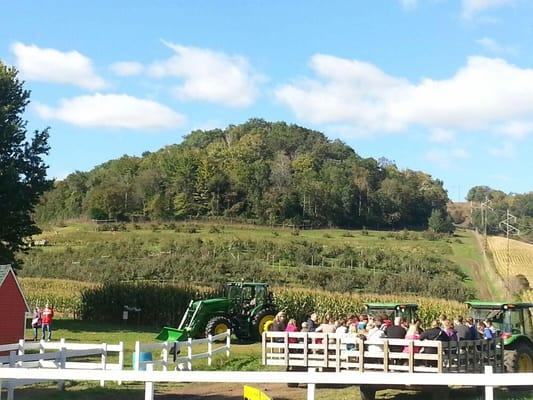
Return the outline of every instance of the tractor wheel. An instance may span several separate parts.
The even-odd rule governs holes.
[[[252,324],[256,333],[258,337],[261,337],[263,332],[268,331],[274,319],[276,314],[275,309],[267,308],[260,311],[255,315],[253,319]]]
[[[360,396],[361,400],[375,400],[376,394],[376,388],[370,385],[362,385],[359,387],[360,391]]]
[[[516,372],[533,372],[533,349],[525,343],[519,343],[514,350],[505,350],[504,355],[504,361],[505,371],[513,373]]]
[[[208,334],[214,336],[225,332],[229,329],[231,329],[231,322],[226,317],[218,316],[210,319],[206,325],[205,333],[207,338]],[[221,341],[223,340],[218,340]]]

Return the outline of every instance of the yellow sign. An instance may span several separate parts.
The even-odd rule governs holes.
[[[245,385],[243,388],[243,395],[244,399],[249,400],[272,400],[271,398],[258,389],[250,386]]]

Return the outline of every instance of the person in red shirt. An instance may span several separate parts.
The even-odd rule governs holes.
[[[49,304],[46,304],[45,308],[43,310],[41,315],[42,325],[42,339],[45,340],[49,341],[51,340],[52,330],[52,322],[54,314],[53,307],[49,307]]]

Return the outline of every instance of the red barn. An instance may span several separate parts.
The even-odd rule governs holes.
[[[18,343],[19,339],[24,339],[25,327],[25,316],[26,312],[30,312],[30,310],[14,273],[10,265],[0,265],[0,319],[1,323],[0,336],[0,344]]]

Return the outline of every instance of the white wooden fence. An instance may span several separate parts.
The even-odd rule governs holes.
[[[62,339],[57,342],[30,342],[23,340],[13,344],[0,345],[0,352],[9,352],[8,356],[0,356],[0,368],[7,369],[40,369],[50,369],[99,370],[122,370],[124,363],[124,345],[122,341],[117,345],[103,344],[93,344],[71,343]],[[3,387],[7,389],[9,400],[14,398],[14,388],[43,381],[35,377],[31,372],[26,378],[31,375],[32,379],[21,379],[14,381],[8,380],[0,383],[0,389]],[[118,352],[118,363],[109,363],[108,354]],[[58,388],[63,388],[63,380],[58,378]],[[100,358],[91,362],[86,359],[96,356]],[[101,380],[99,385],[104,386],[106,380]],[[121,384],[120,380],[116,381]]]
[[[31,374],[35,379],[55,381],[59,380],[88,381],[112,380],[130,382],[145,382],[145,399],[153,399],[154,382],[171,382],[175,383],[196,382],[255,383],[293,383],[308,384],[307,393],[307,400],[314,400],[315,384],[362,385],[398,385],[421,386],[474,386],[485,387],[485,400],[493,400],[493,387],[528,386],[533,386],[533,373],[521,373],[509,374],[501,373],[493,374],[490,366],[485,368],[485,373],[451,373],[427,374],[392,372],[357,372],[353,371],[333,372],[316,372],[312,370],[305,372],[277,372],[269,371],[259,372],[237,371],[153,371],[153,366],[148,363],[146,371],[126,370],[67,370],[14,368],[0,368],[0,380],[17,380],[24,379]]]
[[[333,368],[338,372],[344,370],[398,372],[431,372],[435,373],[450,372],[460,373],[483,372],[485,366],[491,366],[495,372],[503,372],[503,348],[501,339],[443,342],[439,341],[398,339],[388,339],[362,340],[355,335],[345,334],[338,334],[290,332],[264,332],[262,339],[262,360],[264,365],[295,367]]]
[[[198,359],[207,358],[208,365],[211,366],[214,355],[224,352],[229,359],[231,344],[231,329],[225,332],[214,336],[210,335],[206,338],[200,339],[189,339],[184,342],[142,343],[137,341],[135,345],[135,349],[133,366],[135,370],[143,369],[148,364],[152,364],[155,369],[160,367],[163,371],[167,371],[170,364],[175,363],[175,368],[182,370],[192,370],[192,360]],[[141,360],[141,352],[160,352],[160,357],[151,361],[145,361]],[[173,355],[174,343],[178,346],[176,352],[178,356],[175,361]],[[198,353],[193,352],[198,349],[205,350]]]

